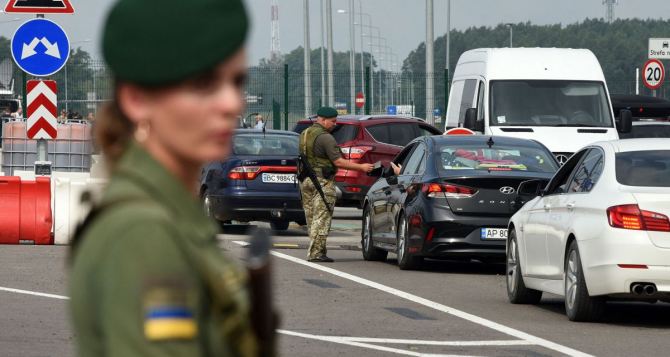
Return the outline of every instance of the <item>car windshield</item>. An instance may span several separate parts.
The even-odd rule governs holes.
[[[667,179],[670,177],[670,150],[649,150],[647,151],[634,151],[617,153],[615,156],[616,178],[619,183],[629,186],[664,187],[670,187],[670,180]]]
[[[511,81],[491,81],[490,126],[557,126],[580,127],[613,127],[609,104],[603,84],[599,82],[544,80],[515,80]]]
[[[491,147],[478,145],[447,145],[437,146],[437,149],[440,171],[452,173],[456,170],[502,171],[520,171],[531,172],[552,173],[558,170],[557,165],[549,152],[540,148],[515,146],[495,145]]]
[[[629,133],[619,133],[620,138],[624,139],[633,138],[670,138],[670,123],[665,124],[636,125],[632,125],[632,131]]]
[[[235,155],[272,156],[298,156],[298,137],[285,135],[265,135],[260,134],[256,135],[235,135],[233,139],[233,152]]]

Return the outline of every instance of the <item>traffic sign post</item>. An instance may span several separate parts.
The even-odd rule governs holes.
[[[31,80],[27,82],[26,89],[27,94],[26,99],[27,107],[26,111],[27,121],[26,126],[28,139],[37,139],[37,160],[35,163],[35,173],[38,174],[50,173],[51,163],[47,161],[47,143],[45,139],[57,139],[57,86],[56,82],[52,80]]]
[[[356,95],[355,100],[355,104],[356,108],[361,109],[365,104],[365,97],[363,93],[362,92],[358,92]]]
[[[656,59],[651,59],[644,63],[643,70],[643,84],[648,88],[654,91],[662,86],[664,80],[665,74],[664,66],[660,60]]]
[[[26,22],[17,29],[12,39],[11,46],[12,56],[15,62],[22,70],[31,75],[39,77],[44,76],[49,76],[59,71],[65,64],[69,58],[70,50],[69,41],[66,34],[60,26],[49,20],[41,18],[35,18]]]
[[[670,38],[649,38],[648,43],[648,59],[670,59]]]

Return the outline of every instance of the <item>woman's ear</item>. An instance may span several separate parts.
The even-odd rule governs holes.
[[[117,89],[117,98],[119,107],[125,115],[133,124],[137,125],[138,123],[147,121],[152,111],[151,107],[152,105],[150,94],[144,89],[135,85],[126,83],[119,83]]]

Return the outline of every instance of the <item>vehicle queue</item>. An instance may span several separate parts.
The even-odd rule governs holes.
[[[505,262],[507,294],[511,304],[537,304],[545,291],[565,297],[565,312],[571,321],[596,321],[602,314],[607,300],[670,301],[670,193],[667,179],[670,175],[670,141],[662,130],[654,130],[654,139],[627,139],[648,136],[648,131],[631,129],[655,125],[664,129],[670,113],[661,111],[668,103],[647,103],[644,98],[631,98],[613,110],[602,71],[593,54],[586,50],[536,49],[490,49],[465,52],[465,65],[457,67],[448,107],[447,127],[464,127],[479,132],[471,136],[434,135],[443,132],[419,119],[388,115],[374,116],[345,116],[332,132],[346,159],[353,162],[382,163],[369,175],[337,171],[338,205],[362,207],[361,250],[365,261],[384,261],[390,252],[397,255],[399,269],[416,269],[425,258]],[[244,216],[242,220],[269,220],[275,230],[287,229],[289,220],[304,224],[303,216],[290,218],[289,210],[300,199],[296,182],[269,176],[295,172],[297,136],[262,130],[239,132],[236,137],[284,136],[291,149],[282,151],[277,144],[262,143],[256,151],[223,174],[231,182],[243,182],[246,191],[259,180],[273,188],[260,195],[256,210],[268,210],[269,215]],[[592,68],[577,74],[577,79],[566,67],[540,77],[538,68],[518,66],[534,74],[498,73],[520,50],[526,58],[556,52],[568,68],[581,61]],[[210,185],[212,170],[203,172],[203,199],[207,210],[211,208]],[[485,69],[478,80],[468,79],[478,58]],[[269,205],[275,195],[286,195],[292,196],[277,207]],[[312,118],[298,122],[294,131],[299,133],[311,124]],[[644,107],[654,108],[654,118],[641,116]],[[282,161],[270,165],[263,161],[274,155]],[[531,105],[519,99],[532,95]],[[240,145],[247,150],[255,145]]]

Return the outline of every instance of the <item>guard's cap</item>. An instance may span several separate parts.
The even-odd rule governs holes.
[[[175,83],[208,71],[238,51],[245,41],[248,28],[247,14],[241,0],[119,0],[112,9],[107,18],[104,31],[102,48],[104,57],[114,74],[119,79],[143,85],[156,86]]]
[[[338,116],[338,114],[337,110],[331,107],[322,107],[317,110],[317,116],[325,118],[334,118]]]

